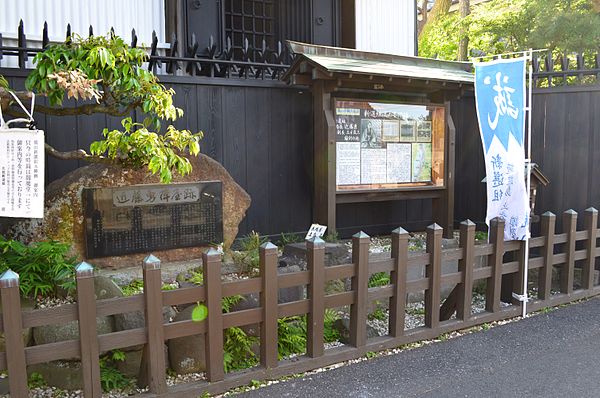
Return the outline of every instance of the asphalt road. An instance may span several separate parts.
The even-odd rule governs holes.
[[[600,299],[593,299],[586,302],[569,306],[512,323],[394,355],[386,356],[289,381],[241,394],[240,397],[413,397],[600,397]]]

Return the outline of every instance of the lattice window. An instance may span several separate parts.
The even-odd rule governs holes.
[[[230,38],[234,49],[236,59],[242,56],[242,49],[244,45],[244,39],[247,39],[251,49],[261,49],[263,40],[270,49],[274,49],[276,40],[276,25],[275,27],[276,4],[276,0],[225,0],[225,35]],[[255,60],[255,52],[251,51],[249,55],[251,60]]]

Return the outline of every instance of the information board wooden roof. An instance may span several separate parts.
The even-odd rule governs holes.
[[[287,42],[291,50],[298,55],[294,63],[281,79],[293,82],[292,76],[306,72],[306,62],[322,72],[327,76],[333,77],[337,74],[347,74],[370,77],[375,76],[457,83],[470,85],[475,81],[471,63],[463,62],[446,61],[427,58],[376,53],[333,47],[321,46],[289,41]]]

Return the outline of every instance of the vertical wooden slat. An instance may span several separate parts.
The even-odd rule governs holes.
[[[260,246],[259,254],[262,282],[262,290],[260,296],[261,306],[263,310],[263,321],[261,325],[260,338],[260,355],[261,365],[266,368],[275,368],[278,364],[278,294],[277,271],[277,247],[269,241]],[[220,278],[218,282],[220,285]]]
[[[223,319],[221,305],[222,296],[221,273],[221,256],[216,250],[211,248],[208,252],[203,254],[203,263],[206,297],[206,304],[208,312],[207,319],[207,329],[205,341],[206,345],[206,374],[208,381],[218,381],[223,380],[224,374],[223,327]]]
[[[85,262],[81,262],[76,268],[77,298],[78,322],[80,339],[81,361],[83,375],[84,393],[84,397],[102,397],[102,392],[100,378],[99,355],[96,321],[96,310],[94,280],[94,270],[92,266]]]
[[[467,220],[460,223],[460,245],[463,251],[462,259],[458,262],[458,269],[462,274],[462,280],[458,287],[457,319],[466,320],[471,316],[471,307],[473,284],[474,251],[475,235],[475,225],[471,220]]]
[[[502,274],[502,269],[504,250],[504,220],[499,218],[495,218],[490,221],[490,229],[489,240],[494,246],[494,250],[492,254],[489,258],[489,264],[492,269],[492,274],[487,283],[486,292],[486,311],[493,312],[499,311],[500,307],[500,301]]]
[[[310,283],[308,287],[308,298],[310,301],[310,311],[308,315],[307,342],[307,355],[311,357],[318,357],[323,355],[324,351],[324,315],[325,309],[324,304],[325,272],[324,267],[325,243],[320,237],[314,237],[306,241],[308,271],[309,270],[311,276]]]
[[[0,294],[2,305],[2,316],[4,328],[5,351],[9,376],[9,384],[10,396],[13,398],[25,398],[29,395],[28,390],[26,364],[24,345],[22,334],[22,322],[19,283],[19,275],[9,269],[0,276]]]
[[[427,252],[430,256],[429,264],[426,267],[426,276],[429,280],[429,286],[425,293],[425,326],[429,328],[438,328],[440,320],[440,303],[441,281],[441,255],[442,249],[441,245],[443,229],[437,224],[433,224],[427,227]]]
[[[551,290],[553,266],[554,242],[556,216],[551,212],[545,212],[541,217],[541,235],[546,237],[542,255],[544,262],[544,266],[540,269],[538,282],[539,286],[539,300],[546,300],[550,298],[551,294]]]
[[[573,292],[575,253],[575,245],[577,216],[577,212],[571,209],[563,212],[563,230],[567,235],[567,241],[564,247],[565,248],[566,260],[562,268],[560,275],[560,279],[561,293],[569,294]]]
[[[369,247],[370,239],[368,235],[362,231],[352,236],[352,261],[356,268],[356,272],[351,284],[355,297],[355,302],[351,305],[350,318],[350,344],[356,347],[361,347],[366,345],[367,336],[366,331],[368,287],[369,274],[368,270],[369,266]]]
[[[589,235],[586,244],[587,259],[584,265],[582,280],[583,289],[592,289],[594,286],[594,279],[596,256],[597,232],[598,212],[595,208],[591,207],[585,210],[585,218],[584,223]]]
[[[392,233],[392,239],[391,256],[394,261],[394,268],[390,275],[390,280],[394,287],[394,295],[390,297],[389,306],[389,329],[391,337],[398,337],[404,335],[405,323],[406,291],[408,252],[408,241],[409,235],[407,231],[402,228],[397,228]]]
[[[146,327],[148,340],[144,350],[144,361],[146,365],[147,383],[151,393],[160,394],[166,392],[166,370],[164,344],[163,315],[162,314],[161,273],[160,260],[153,255],[148,255],[143,262],[143,273]]]

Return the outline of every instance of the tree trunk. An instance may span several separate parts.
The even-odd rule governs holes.
[[[444,15],[448,13],[452,2],[452,0],[435,0],[435,2],[430,12],[429,12],[425,23],[423,23],[422,28],[420,34],[424,32],[427,25],[432,23]],[[425,3],[425,10],[426,8],[426,1]]]
[[[470,0],[459,0],[459,9],[461,20],[462,25],[460,31],[459,51],[458,58],[459,61],[468,61],[468,45],[469,41],[468,32],[468,26],[464,23],[464,19],[469,15],[470,11]]]
[[[420,0],[419,4],[419,8],[421,11],[421,19],[418,23],[417,28],[418,26],[418,35],[420,36],[424,26],[426,25],[428,18],[428,11],[427,7],[428,1],[426,0]]]

